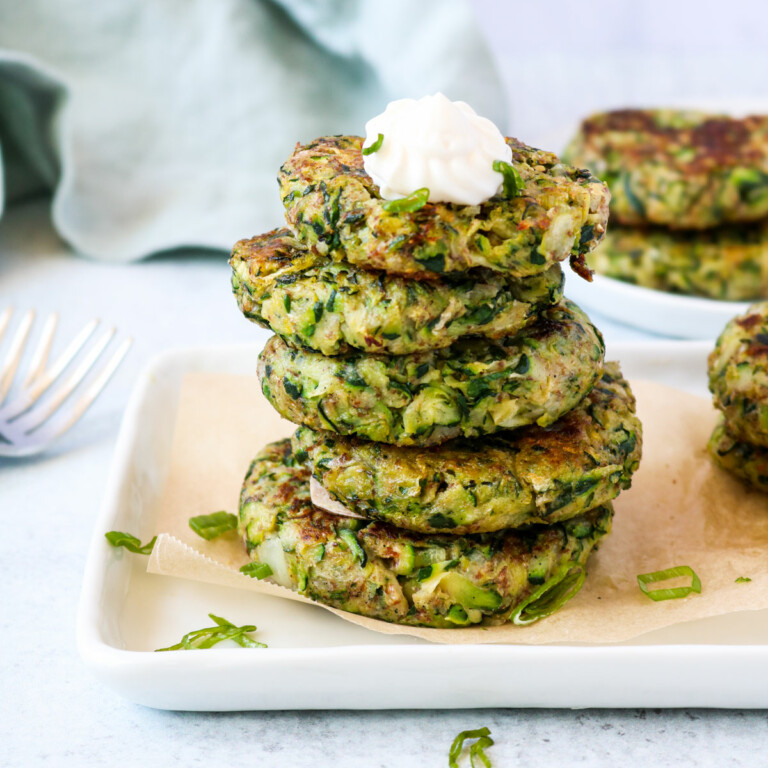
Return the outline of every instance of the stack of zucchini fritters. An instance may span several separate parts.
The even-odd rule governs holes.
[[[383,201],[362,163],[362,138],[335,135],[299,147],[280,170],[279,181],[288,227],[237,243],[231,259],[234,292],[245,316],[275,331],[260,357],[259,373],[264,394],[281,415],[301,426],[291,439],[267,445],[250,465],[241,496],[240,527],[252,559],[270,564],[274,580],[328,605],[392,622],[440,627],[532,621],[555,610],[581,587],[587,557],[611,526],[611,500],[628,484],[640,458],[641,436],[631,393],[616,364],[604,364],[602,337],[579,308],[562,298],[563,276],[559,262],[569,257],[577,270],[605,231],[609,192],[590,173],[563,165],[554,155],[508,140],[523,187],[509,196],[501,192],[480,206]],[[311,476],[349,516],[333,514],[311,504]]]
[[[740,119],[691,111],[627,109],[598,114],[586,119],[565,154],[568,161],[589,168],[610,186],[612,227],[606,238],[590,259],[590,264],[601,274],[659,290],[723,300],[742,301],[768,297],[768,116],[752,116]]]
[[[713,394],[715,405],[723,414],[710,439],[708,448],[716,463],[761,491],[768,492],[768,301],[751,306],[745,315],[729,320],[708,360],[709,387]]]

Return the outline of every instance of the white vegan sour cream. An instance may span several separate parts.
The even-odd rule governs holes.
[[[389,103],[384,112],[367,122],[364,149],[375,144],[380,134],[384,137],[379,149],[363,157],[365,170],[379,187],[381,196],[387,200],[403,198],[422,188],[429,188],[428,202],[445,202],[463,205],[477,205],[493,197],[502,188],[503,176],[492,168],[494,161],[511,162],[512,152],[498,128],[489,120],[480,116],[464,101],[451,101],[442,94],[438,93],[418,99],[401,99]]]

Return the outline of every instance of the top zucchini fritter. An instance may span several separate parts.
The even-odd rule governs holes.
[[[585,166],[609,184],[612,193],[611,212],[616,221],[625,224],[655,223],[678,229],[705,229],[728,222],[755,221],[768,215],[768,116],[752,116],[740,119],[691,111],[623,109],[594,115],[585,120],[564,155],[570,162]]]
[[[279,172],[280,191],[289,225],[302,241],[337,260],[417,278],[431,278],[444,273],[484,267],[519,277],[536,274],[571,255],[572,266],[584,274],[583,255],[591,250],[603,236],[607,219],[609,195],[607,188],[587,171],[565,166],[554,154],[531,148],[513,139],[506,139],[513,152],[513,163],[526,185],[521,195],[508,199],[499,194],[479,206],[462,206],[445,203],[429,203],[414,212],[387,212],[377,186],[363,169],[361,136],[322,137],[306,145],[299,145]]]
[[[727,431],[737,440],[768,447],[768,301],[751,306],[747,313],[729,321],[716,343],[715,348],[709,357],[709,387],[714,395],[714,403],[725,415]]]
[[[481,269],[428,281],[416,281],[379,271],[369,271],[324,257],[300,245],[286,228],[236,243],[230,262],[233,270],[232,285],[240,308],[248,318],[271,329],[295,346],[311,348],[325,355],[337,355],[355,350],[398,355],[446,347],[461,337],[473,335],[498,338],[518,332],[535,319],[537,310],[562,299],[563,273],[558,264],[541,274],[517,280]]]

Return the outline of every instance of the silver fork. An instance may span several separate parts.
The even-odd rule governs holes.
[[[53,441],[76,423],[104,388],[129,349],[133,339],[127,338],[106,358],[106,362],[83,384],[87,375],[101,358],[108,344],[115,334],[115,328],[111,328],[84,350],[99,324],[100,320],[93,320],[82,329],[49,367],[47,363],[58,320],[57,314],[48,315],[37,345],[30,358],[27,373],[20,387],[14,388],[13,395],[6,403],[23,356],[35,317],[35,311],[29,311],[22,317],[0,367],[0,456],[13,457],[28,456],[45,451]],[[13,309],[8,308],[0,314],[0,343],[10,327]],[[44,398],[44,394],[60,379],[59,384]]]

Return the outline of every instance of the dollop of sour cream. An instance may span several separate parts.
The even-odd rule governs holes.
[[[477,205],[491,198],[502,188],[503,176],[492,168],[494,161],[511,162],[512,153],[503,136],[493,122],[480,116],[464,101],[451,101],[442,94],[438,93],[418,99],[401,99],[389,103],[384,112],[367,122],[364,149],[375,144],[380,134],[384,137],[378,150],[363,156],[364,168],[378,186],[382,197],[387,200],[402,198],[421,188],[429,189],[429,202],[444,202],[462,205]]]

